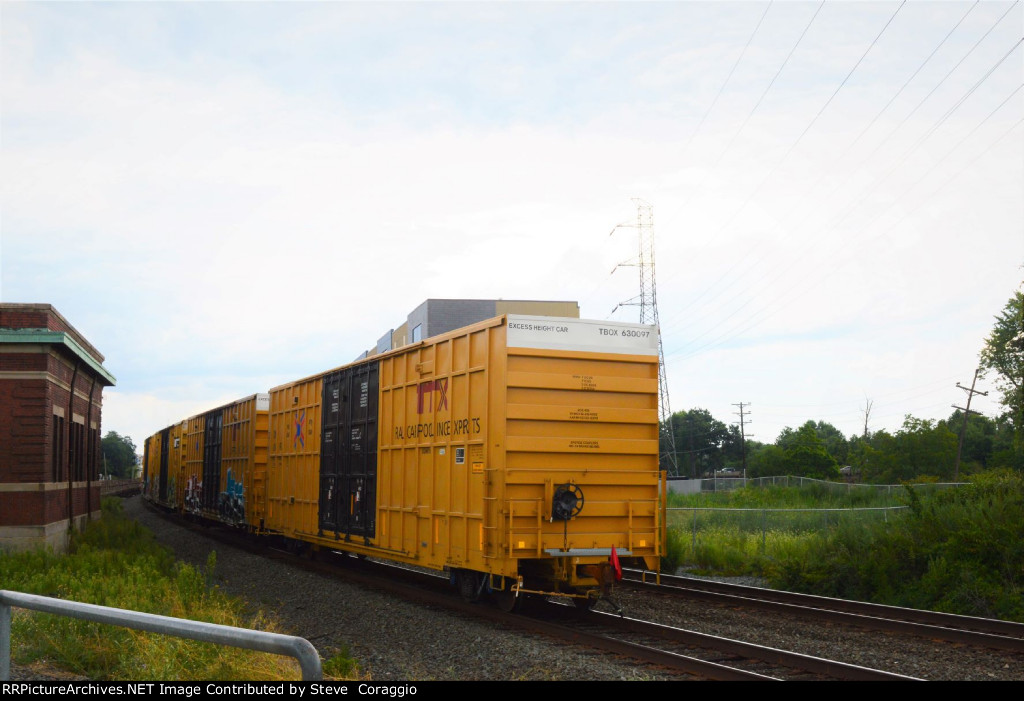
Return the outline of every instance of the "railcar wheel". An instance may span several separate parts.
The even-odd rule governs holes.
[[[455,573],[455,582],[461,597],[466,601],[471,602],[479,602],[480,583],[478,574],[471,571],[459,569]]]

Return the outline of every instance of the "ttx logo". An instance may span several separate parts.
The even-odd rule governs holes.
[[[448,381],[447,377],[441,379],[433,380],[420,383],[417,388],[417,414],[423,414],[425,406],[429,410],[436,410],[447,409],[447,396],[446,396]],[[436,408],[433,404],[433,396],[436,391],[437,397]]]

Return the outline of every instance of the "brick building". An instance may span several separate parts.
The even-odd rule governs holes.
[[[100,453],[102,389],[115,384],[115,379],[102,365],[104,357],[49,304],[0,304],[0,548],[17,550],[46,544],[59,551],[66,549],[70,527],[80,527],[88,518],[100,515],[98,465]]]

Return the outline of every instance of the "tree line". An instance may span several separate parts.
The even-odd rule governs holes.
[[[848,476],[864,482],[889,483],[926,478],[951,481],[954,477],[963,412],[956,410],[948,418],[935,421],[907,415],[901,428],[894,432],[883,430],[847,437],[829,422],[809,420],[797,428],[785,427],[774,442],[767,443],[746,439],[746,477],[789,475],[835,480]],[[675,436],[678,474],[685,477],[708,477],[719,471],[742,472],[744,448],[738,426],[726,424],[716,419],[705,408],[673,413],[672,426]],[[960,476],[997,467],[1022,468],[1015,442],[1014,425],[1004,416],[994,419],[973,413],[968,417],[959,469]]]
[[[99,470],[100,474],[119,479],[128,479],[136,477],[139,467],[135,444],[129,436],[121,436],[115,431],[110,431],[101,439],[101,450],[102,460]]]
[[[907,415],[900,429],[893,432],[882,430],[847,437],[829,422],[809,420],[798,428],[786,427],[772,444],[742,439],[740,428],[715,419],[707,409],[697,408],[672,414],[670,425],[675,441],[677,474],[686,477],[708,477],[722,470],[741,472],[745,461],[747,477],[795,475],[834,480],[844,476],[866,482],[889,483],[918,479],[948,480],[990,468],[1024,469],[1024,292],[1016,291],[1005,305],[980,353],[980,377],[991,377],[1001,392],[1004,411],[994,419],[971,411],[964,427],[964,413],[958,409],[947,418],[935,421]],[[964,433],[962,450],[959,445],[961,429]],[[958,450],[962,455],[957,466]]]

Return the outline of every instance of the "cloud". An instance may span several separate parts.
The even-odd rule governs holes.
[[[1020,280],[1024,249],[1024,133],[1012,121],[1024,108],[1021,92],[993,112],[1019,83],[1019,62],[998,69],[940,125],[939,121],[1012,45],[1017,9],[942,83],[943,78],[1010,5],[981,4],[868,131],[864,129],[967,10],[962,4],[908,4],[820,117],[816,116],[895,9],[895,4],[827,4],[755,114],[750,113],[817,6],[776,2],[729,82],[724,82],[765,7],[757,4],[525,5],[265,5],[249,8],[213,4],[5,5],[3,29],[1,294],[5,301],[50,301],[105,353],[120,385],[109,391],[108,427],[212,406],[349,361],[428,296],[580,299],[584,316],[602,318],[640,289],[636,268],[610,269],[637,254],[636,230],[611,228],[635,217],[634,196],[654,205],[659,305],[675,409],[706,403],[726,421],[736,400],[851,412],[850,433],[865,393],[891,389],[908,401],[935,377],[967,377],[994,315]]]

